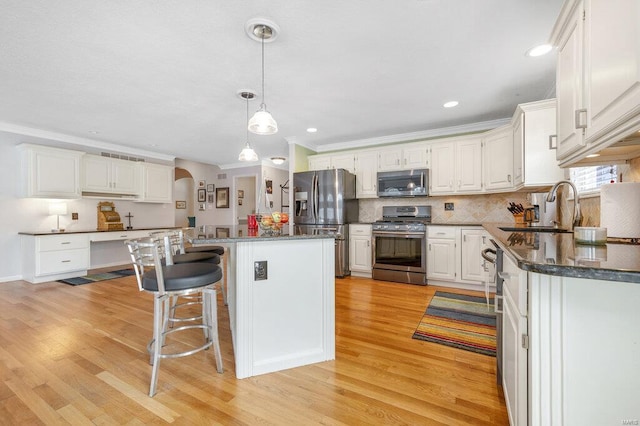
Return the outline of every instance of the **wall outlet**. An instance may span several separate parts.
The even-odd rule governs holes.
[[[72,220],[77,220],[79,219],[78,215],[79,214],[75,212],[73,213],[72,214]]]
[[[445,203],[444,206],[445,211],[453,211],[454,209],[454,203]]]
[[[254,281],[262,280],[266,280],[268,278],[267,269],[267,261],[258,261],[254,262]]]

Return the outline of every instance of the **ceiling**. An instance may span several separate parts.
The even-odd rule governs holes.
[[[269,136],[248,135],[249,141],[261,158],[288,155],[288,144],[294,142],[320,152],[346,145],[353,147],[384,138],[480,123],[490,124],[511,116],[517,104],[555,96],[555,54],[534,58],[524,56],[525,50],[547,41],[563,0],[334,0],[312,1],[268,0],[103,1],[95,0],[0,0],[0,130],[59,137],[89,145],[148,151],[211,164],[233,165],[246,141],[246,101],[237,96],[238,91],[249,89],[258,93],[258,99],[250,102],[250,115],[259,107],[261,92],[261,45],[246,35],[244,26],[251,18],[268,18],[281,28],[275,42],[265,44],[265,103],[280,127],[277,134]],[[441,105],[450,100],[460,101],[459,107],[446,109]],[[318,128],[316,133],[307,133],[308,126]]]

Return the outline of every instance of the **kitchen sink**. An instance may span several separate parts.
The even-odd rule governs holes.
[[[499,229],[504,231],[511,232],[527,232],[532,233],[536,232],[551,233],[572,233],[572,231],[567,229],[559,228],[548,226],[532,226],[528,227],[499,227]]]

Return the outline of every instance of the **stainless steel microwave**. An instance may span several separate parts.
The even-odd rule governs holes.
[[[386,172],[377,172],[377,195],[380,197],[405,197],[428,196],[428,178],[429,176],[428,169],[413,169],[411,170],[406,170]]]

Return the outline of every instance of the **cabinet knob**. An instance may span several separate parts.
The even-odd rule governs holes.
[[[511,174],[510,173],[507,177],[508,182],[511,182],[512,180]]]

